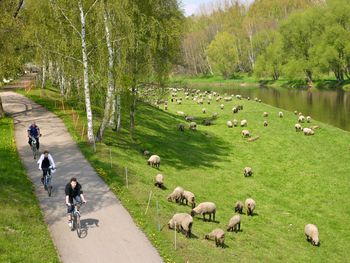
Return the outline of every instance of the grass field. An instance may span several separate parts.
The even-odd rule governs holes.
[[[97,144],[97,153],[93,154],[91,147],[86,145],[81,137],[81,132],[85,118],[83,112],[76,110],[80,117],[78,121],[71,109],[76,103],[64,107],[56,101],[59,97],[58,92],[33,90],[26,95],[61,116],[87,158],[130,212],[136,222],[144,231],[167,262],[350,262],[350,234],[349,230],[350,218],[349,193],[350,177],[350,133],[325,124],[313,121],[311,125],[320,125],[315,135],[309,137],[295,131],[296,116],[290,112],[284,112],[284,118],[277,118],[278,109],[265,104],[251,101],[214,102],[210,105],[198,105],[189,100],[184,100],[183,106],[169,103],[169,110],[165,111],[143,104],[138,104],[136,119],[137,127],[133,142],[128,132],[128,111],[123,107],[122,130],[118,135],[110,129],[106,132],[103,144]],[[194,237],[188,240],[182,235],[177,235],[177,251],[174,250],[174,232],[165,227],[159,232],[157,228],[158,224],[163,227],[175,212],[190,212],[191,208],[166,201],[166,196],[178,185],[196,194],[197,202],[212,201],[217,205],[217,222],[203,222],[198,216],[194,220],[193,231]],[[255,217],[242,216],[242,233],[226,233],[226,249],[216,248],[214,243],[204,239],[205,234],[218,227],[225,229],[229,219],[234,214],[233,207],[237,200],[244,200],[249,197],[254,198],[257,204]],[[175,115],[178,110],[197,117],[199,124],[203,118],[208,118],[215,110],[219,115],[213,126],[199,126],[197,132],[192,132],[187,129],[184,133],[178,131],[177,126],[184,119]],[[241,137],[242,128],[226,128],[226,121],[234,119],[248,119],[248,128],[254,136],[261,136],[256,142],[248,142]],[[316,248],[306,242],[303,230],[306,223],[313,223],[319,226],[321,246]],[[159,171],[146,165],[146,159],[141,153],[141,149],[147,149],[163,158]],[[159,172],[164,173],[167,190],[161,190],[153,187],[153,178]],[[255,174],[250,178],[244,178],[243,173],[244,166],[251,166]],[[244,105],[244,110],[235,115],[232,114],[231,108],[238,104]],[[269,127],[263,127],[263,111],[269,112]],[[129,169],[129,189],[125,185],[125,166]],[[147,215],[145,211],[150,191],[152,191],[152,197]],[[200,112],[204,106],[207,110],[207,115]],[[219,108],[221,102],[225,105],[224,111]],[[159,205],[159,217],[156,208],[157,200]]]
[[[37,202],[31,181],[27,178],[26,173],[17,153],[14,139],[13,124],[12,119],[4,118],[0,120],[0,262],[59,262],[58,257],[50,236],[46,225],[43,220],[43,216]]]

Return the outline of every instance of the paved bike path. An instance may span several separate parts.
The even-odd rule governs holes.
[[[22,95],[11,92],[2,92],[1,96],[3,101],[4,110],[14,118],[15,124],[15,135],[17,148],[23,163],[27,169],[28,175],[35,187],[35,191],[53,239],[54,243],[57,248],[61,261],[65,263],[74,262],[94,263],[99,262],[107,263],[112,262],[162,262],[161,257],[146,237],[138,228],[127,211],[113,194],[84,157],[71,137],[64,124],[58,117]],[[40,150],[48,149],[52,154],[57,166],[57,171],[54,175],[52,181],[53,189],[52,196],[48,197],[40,181],[41,174],[35,161],[27,141],[26,129],[34,119],[40,128],[43,135],[40,139]],[[70,230],[67,223],[64,188],[71,177],[77,177],[82,186],[88,203],[81,208],[82,218],[81,217],[82,226],[86,228],[85,237],[78,238],[77,233]]]

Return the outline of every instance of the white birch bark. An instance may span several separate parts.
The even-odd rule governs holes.
[[[46,83],[46,62],[47,61],[43,60],[42,73],[41,88],[44,88]]]

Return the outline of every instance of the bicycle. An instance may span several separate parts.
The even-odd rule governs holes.
[[[71,229],[72,231],[76,230],[77,232],[78,237],[80,238],[82,232],[80,219],[81,215],[79,210],[81,205],[83,204],[82,202],[78,202],[71,205],[75,206],[74,207],[73,211],[71,212],[72,224]]]
[[[51,180],[52,176],[51,171],[52,173],[52,167],[50,166],[49,168],[44,170],[44,189],[48,192],[48,196],[50,197],[52,192],[52,188],[53,188],[51,184]]]
[[[37,141],[35,137],[33,136],[30,137],[31,141],[31,148],[33,152],[34,159],[36,159],[38,153],[37,144],[36,146],[37,142]]]

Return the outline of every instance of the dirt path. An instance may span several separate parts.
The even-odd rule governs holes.
[[[126,210],[96,173],[84,157],[71,137],[62,121],[55,115],[21,95],[11,92],[0,93],[2,97],[4,109],[15,119],[15,134],[18,151],[27,170],[29,176],[35,187],[35,191],[55,244],[59,253],[61,261],[66,263],[71,262],[105,262],[162,262],[160,256],[143,233],[139,230]],[[48,149],[52,154],[56,162],[57,170],[52,180],[53,188],[53,195],[49,198],[40,181],[41,174],[33,158],[27,142],[26,130],[33,119],[39,124],[42,134],[41,141],[41,150]],[[71,177],[77,177],[83,188],[88,203],[81,208],[82,216],[82,224],[86,229],[85,238],[78,238],[77,234],[69,229],[66,216],[66,209],[64,201],[64,188]]]

